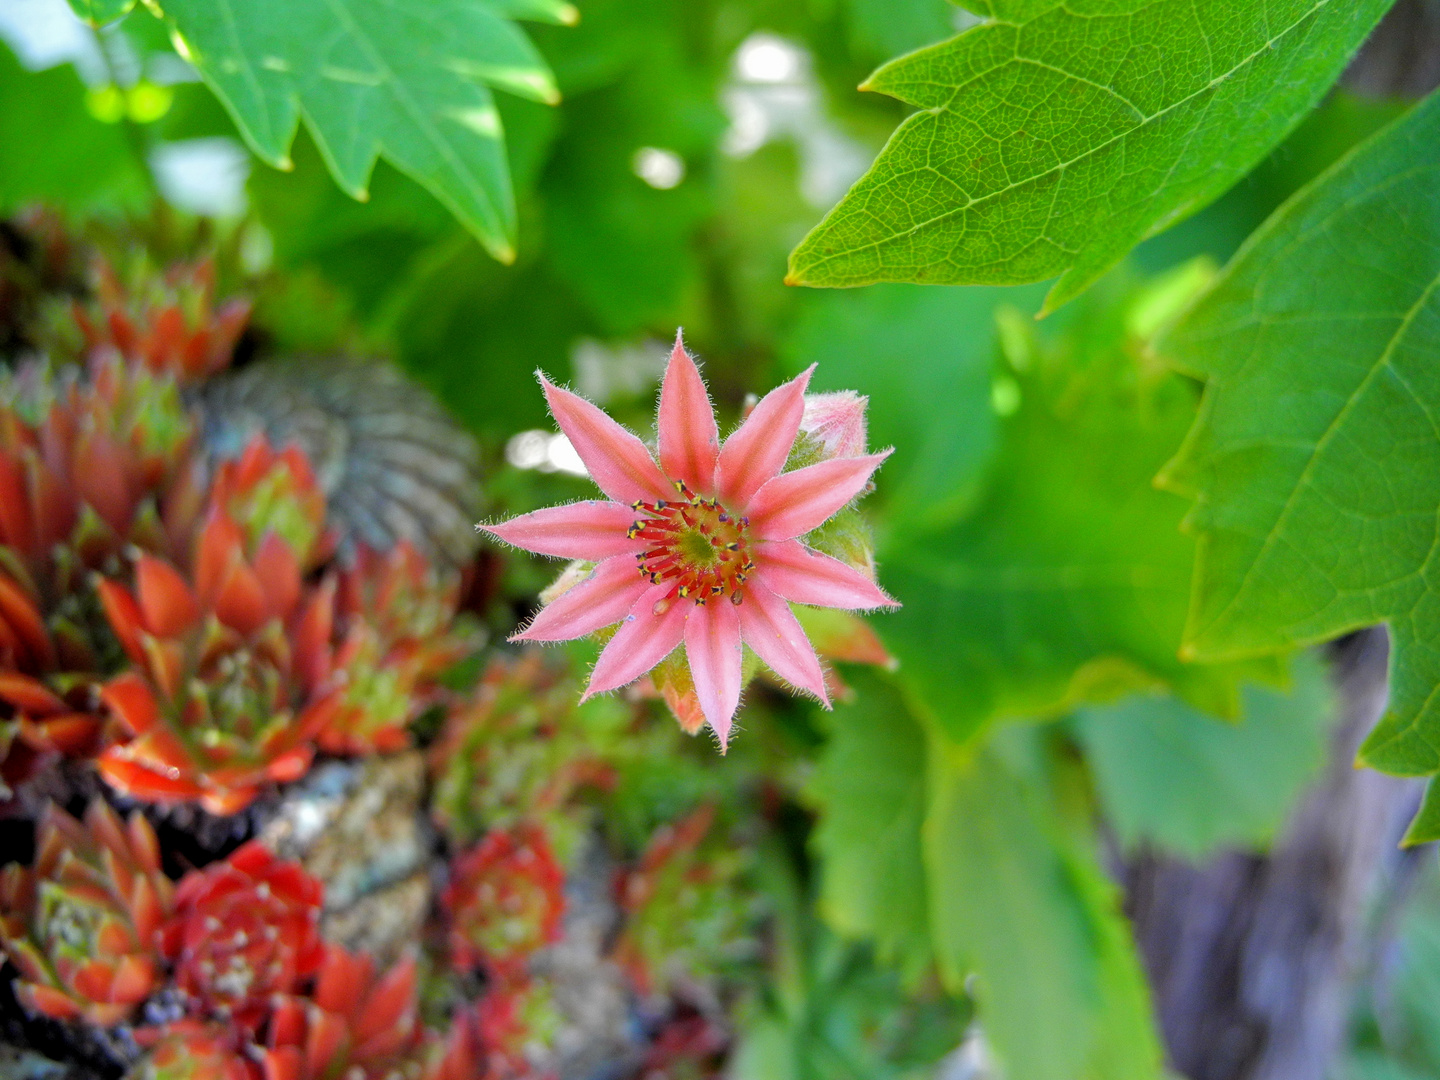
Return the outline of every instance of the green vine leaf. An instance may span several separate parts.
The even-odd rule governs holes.
[[[973,971],[978,976],[977,995],[985,1027],[1010,1077],[1026,1080],[1159,1080],[1161,1052],[1151,1018],[1147,986],[1115,891],[1084,845],[1071,841],[1062,824],[1032,789],[993,751],[967,754],[944,748],[932,764],[930,804],[924,835],[935,949],[943,975],[956,987]]]
[[[1238,710],[1237,672],[1228,666],[1184,663],[1179,657],[1196,545],[1178,529],[1186,509],[1183,499],[1153,488],[1152,481],[1193,419],[1198,398],[1193,385],[1144,357],[1144,340],[1134,335],[1156,303],[1170,304],[1176,278],[1169,276],[1138,290],[1117,278],[1073,310],[1074,322],[1053,343],[1036,336],[1034,320],[1002,308],[1002,339],[1010,364],[995,375],[997,407],[1010,413],[1001,420],[998,453],[968,513],[954,524],[921,533],[893,533],[879,554],[886,586],[905,606],[873,623],[900,663],[899,677],[915,710],[959,744],[969,741],[996,719],[1051,715],[1083,701],[1108,700],[1131,690],[1166,686],[1207,712],[1230,716]],[[940,398],[935,408],[955,408]]]
[[[514,260],[516,214],[501,122],[490,87],[551,104],[559,95],[545,61],[511,20],[521,18],[567,23],[575,21],[575,8],[561,0],[432,0],[414,5],[376,0],[162,0],[177,49],[194,64],[225,105],[251,148],[270,165],[288,169],[290,147],[302,114],[337,184],[355,199],[366,199],[370,173],[379,154],[427,188],[503,263]]]
[[[1184,368],[1208,380],[1204,406],[1184,446],[1161,480],[1197,500],[1188,522],[1199,536],[1197,574],[1185,637],[1187,654],[1204,659],[1238,657],[1325,640],[1359,627],[1388,621],[1392,637],[1390,709],[1360,751],[1363,763],[1397,774],[1422,775],[1440,771],[1440,597],[1435,587],[1440,476],[1440,191],[1440,97],[1431,97],[1411,114],[1362,145],[1272,217],[1161,347]]]
[[[967,0],[966,6],[989,20],[952,39],[887,63],[862,88],[889,94],[919,109],[898,128],[871,168],[791,255],[790,282],[842,288],[889,280],[941,284],[1014,284],[1061,276],[1046,301],[1050,310],[1078,295],[1142,239],[1188,216],[1222,194],[1284,137],[1318,101],[1392,0],[1086,0]]]
[[[128,13],[135,7],[137,0],[69,0],[70,7],[79,18],[96,28],[120,18]]]

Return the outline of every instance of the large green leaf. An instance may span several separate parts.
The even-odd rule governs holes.
[[[1203,410],[1165,481],[1198,499],[1190,520],[1199,535],[1199,561],[1186,637],[1188,653],[1203,658],[1233,657],[1319,641],[1361,626],[1388,621],[1393,641],[1390,709],[1362,749],[1362,760],[1387,771],[1420,775],[1440,770],[1440,595],[1434,587],[1437,509],[1440,505],[1440,216],[1440,98],[1430,98],[1407,118],[1368,141],[1275,214],[1162,347],[1187,369],[1209,380]]]
[[[792,254],[791,281],[819,286],[852,286],[881,281],[1004,285],[1062,276],[1048,299],[1052,308],[1080,293],[1139,241],[1203,207],[1239,179],[1313,107],[1392,0],[967,0],[988,21],[944,43],[899,58],[879,70],[864,87],[899,98],[921,110],[901,125],[872,167]]]
[[[841,932],[874,939],[882,956],[894,960],[910,976],[917,975],[929,963],[930,951],[920,833],[925,811],[925,736],[894,688],[879,676],[856,673],[853,681],[859,700],[837,708],[831,721],[832,735],[814,775],[809,792],[823,811],[813,839],[824,869],[819,904],[827,920]]]
[[[268,163],[285,169],[299,119],[303,114],[334,178],[349,195],[364,200],[375,159],[381,154],[428,189],[501,261],[513,260],[516,228],[514,198],[504,150],[502,123],[489,87],[552,103],[559,98],[548,67],[511,19],[575,20],[575,9],[563,0],[435,0],[407,5],[386,0],[165,0],[163,7],[178,46],[225,103],[250,146]]]
[[[980,979],[976,990],[985,1029],[1012,1080],[1143,1080],[1160,1076],[1160,1048],[1150,1020],[1146,984],[1114,890],[1087,852],[1065,834],[1041,800],[994,753],[965,754],[943,746],[932,769],[933,784],[925,841],[936,952],[943,972],[955,984],[973,971]]]
[[[1260,845],[1270,840],[1300,790],[1322,765],[1333,708],[1323,667],[1315,656],[1303,654],[1295,664],[1294,685],[1288,693],[1255,686],[1245,687],[1240,722],[1226,722],[1207,716],[1171,696],[1142,695],[1114,705],[1085,708],[1076,717],[1076,729],[1092,768],[1108,820],[1127,847],[1146,840],[1186,856],[1199,857],[1221,844]]]
[[[1194,542],[1179,531],[1184,500],[1154,489],[1151,479],[1176,446],[1193,417],[1198,398],[1191,384],[1143,358],[1143,338],[1133,333],[1155,301],[1173,289],[1174,278],[1132,298],[1116,282],[1075,310],[1073,324],[1053,346],[1032,339],[1034,322],[1014,311],[1005,319],[1013,373],[998,375],[995,401],[1016,411],[1002,423],[998,456],[971,511],[957,523],[926,533],[897,535],[881,551],[882,581],[905,606],[873,623],[901,662],[900,675],[914,707],[959,742],[970,738],[993,718],[1035,716],[1139,687],[1168,685],[1202,708],[1231,716],[1236,706],[1232,672],[1183,662],[1178,657],[1194,558]],[[928,406],[937,419],[962,406],[939,396]]]

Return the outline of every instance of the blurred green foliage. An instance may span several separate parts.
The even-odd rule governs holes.
[[[669,341],[682,325],[726,421],[781,377],[818,362],[814,386],[868,394],[871,445],[896,447],[864,508],[877,532],[881,582],[906,606],[870,622],[900,663],[893,673],[840,669],[854,693],[831,713],[753,690],[728,759],[667,729],[625,762],[606,811],[630,846],[698,799],[715,799],[731,824],[747,820],[772,924],[766,980],[747,999],[735,1075],[743,1080],[928,1076],[977,1019],[1012,1080],[1117,1080],[1160,1076],[1160,1053],[1140,964],[1102,861],[1102,833],[1199,857],[1218,844],[1264,845],[1320,764],[1330,707],[1319,662],[1282,658],[1202,666],[1179,659],[1196,543],[1180,529],[1188,503],[1151,485],[1195,418],[1201,388],[1154,355],[1153,336],[1284,200],[1400,110],[1334,93],[1268,158],[1209,208],[1146,242],[1081,301],[1037,324],[1045,286],[957,289],[901,284],[823,293],[784,287],[786,255],[905,116],[897,102],[853,90],[877,62],[954,34],[958,10],[940,0],[586,0],[577,26],[526,26],[563,97],[556,107],[497,93],[517,211],[517,260],[500,265],[433,195],[381,158],[361,204],[337,187],[314,140],[302,129],[286,173],[252,162],[244,217],[208,225],[230,284],[255,294],[259,351],[307,352],[347,335],[353,351],[391,354],[483,439],[489,509],[498,515],[589,494],[585,480],[504,465],[506,440],[549,423],[533,372],[581,382],[583,345],[611,358]],[[143,212],[155,185],[147,158],[158,146],[237,133],[225,110],[201,83],[173,83],[162,115],[105,122],[70,67],[28,73],[0,46],[0,209],[43,199],[70,214],[135,215],[137,233],[164,234]],[[1406,929],[1407,1035],[1366,1028],[1348,1074],[1363,1079],[1434,1072],[1422,992],[1440,960],[1425,929]],[[507,555],[487,618],[499,636],[526,614],[555,566]],[[799,67],[768,84],[741,71],[742,46],[777,34]],[[646,435],[653,425],[653,381],[643,374],[604,404]],[[114,29],[143,60],[170,50],[162,23],[138,9]],[[668,187],[639,175],[647,148],[682,170]],[[767,110],[768,138],[740,140],[746,108]],[[807,183],[830,169],[823,199]]]

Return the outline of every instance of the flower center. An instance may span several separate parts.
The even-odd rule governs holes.
[[[636,555],[639,572],[654,584],[671,584],[671,590],[656,605],[656,614],[662,613],[675,598],[690,599],[700,606],[727,593],[734,604],[742,603],[744,580],[754,569],[747,536],[748,518],[732,516],[717,500],[698,497],[683,482],[675,481],[679,500],[638,501],[630,505],[640,516],[628,531],[629,538],[647,540],[646,548]]]

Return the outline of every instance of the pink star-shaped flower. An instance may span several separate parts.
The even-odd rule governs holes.
[[[800,539],[842,509],[864,489],[872,473],[890,453],[836,457],[782,473],[801,424],[811,369],[767,394],[721,446],[715,414],[699,371],[678,336],[660,389],[657,461],[643,442],[592,403],[540,377],[552,414],[609,501],[594,500],[547,508],[483,529],[506,543],[541,554],[596,563],[586,578],[551,601],[513,641],[547,642],[573,639],[621,622],[594,666],[585,697],[614,690],[643,676],[683,642],[703,716],[726,745],[742,688],[742,642],[785,681],[829,704],[819,658],[788,604],[855,609],[899,606],[859,570],[809,547]]]

